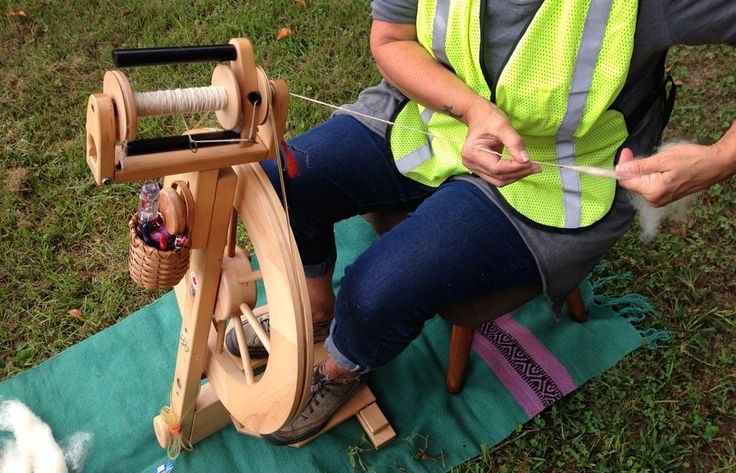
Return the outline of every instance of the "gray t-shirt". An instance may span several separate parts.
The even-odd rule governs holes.
[[[649,155],[656,146],[663,124],[661,112],[663,97],[653,93],[662,76],[662,62],[668,48],[674,45],[729,44],[736,46],[736,0],[640,0],[632,59],[626,84],[612,106],[626,116],[631,127],[625,146],[632,148],[636,155]],[[554,311],[558,312],[567,294],[578,285],[628,228],[633,217],[633,211],[626,191],[619,187],[612,209],[606,217],[586,230],[574,233],[549,232],[528,224],[516,216],[486,182],[476,177],[465,175],[454,178],[469,181],[481,188],[509,217],[534,255],[542,277],[545,292]],[[483,35],[485,62],[492,80],[496,83],[506,61],[522,33],[542,4],[542,0],[486,0]],[[386,120],[392,118],[406,97],[385,81],[361,92],[356,102],[344,108]],[[373,19],[394,23],[415,24],[417,0],[372,0]],[[355,117],[376,133],[384,137],[388,126],[377,121]]]

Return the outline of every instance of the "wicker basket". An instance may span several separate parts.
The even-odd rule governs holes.
[[[134,282],[146,289],[169,289],[175,286],[185,274],[189,266],[190,252],[190,241],[177,251],[171,250],[165,251],[146,245],[136,232],[137,218],[134,213],[128,224],[130,236],[129,253],[129,273]],[[173,189],[179,187],[184,195],[187,208],[187,223],[186,234],[189,240],[191,235],[193,204],[193,198],[186,184],[182,181],[177,181],[172,184]]]

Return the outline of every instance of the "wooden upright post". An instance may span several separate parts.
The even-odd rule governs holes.
[[[207,351],[207,340],[212,321],[227,233],[226,229],[232,213],[232,206],[237,177],[231,168],[223,168],[218,170],[196,173],[189,177],[197,183],[192,187],[197,210],[194,217],[196,223],[209,220],[208,234],[193,238],[190,266],[185,276],[176,288],[177,299],[182,316],[182,325],[179,337],[179,344],[173,385],[171,391],[171,409],[180,421],[183,439],[191,439],[195,408],[200,389],[201,377],[205,367]],[[183,176],[175,176],[176,180]]]

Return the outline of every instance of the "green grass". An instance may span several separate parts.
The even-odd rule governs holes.
[[[379,78],[368,49],[370,14],[368,1],[309,1],[304,8],[291,0],[234,2],[84,2],[73,0],[66,2],[0,2],[0,242],[0,380],[13,376],[112,324],[162,294],[140,290],[127,277],[126,221],[136,202],[136,184],[96,188],[83,159],[86,96],[101,90],[103,70],[113,68],[109,54],[112,48],[221,43],[240,35],[252,39],[257,58],[271,77],[285,78],[292,90],[339,104],[353,100],[361,89]],[[457,469],[464,472],[589,471],[736,471],[736,243],[736,187],[732,181],[715,186],[699,199],[695,209],[685,221],[667,225],[652,245],[642,245],[633,231],[624,237],[607,258],[614,273],[632,271],[633,280],[612,289],[646,294],[663,316],[646,323],[670,330],[674,338],[656,350],[639,350],[526,425],[499,447],[481,449],[481,456]],[[694,139],[708,144],[720,136],[736,116],[736,51],[726,47],[677,48],[668,61],[674,75],[684,81],[668,137]],[[211,65],[133,69],[129,74],[135,91],[207,84]],[[327,117],[330,111],[294,100],[290,109],[291,132],[297,135]],[[142,134],[153,136],[184,131],[180,120],[143,121]],[[280,27],[290,27],[295,35],[279,43],[273,38]],[[25,10],[27,17],[5,17],[6,12]],[[81,318],[70,316],[70,309],[81,309]]]

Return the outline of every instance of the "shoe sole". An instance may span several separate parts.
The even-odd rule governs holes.
[[[297,436],[288,438],[273,434],[262,435],[261,438],[271,445],[282,446],[291,445],[306,440],[315,436],[320,433],[339,410],[341,407],[367,385],[365,378],[362,382],[360,387],[354,392],[350,398],[344,400],[326,421],[314,429]]]
[[[317,428],[309,432],[300,435],[295,437],[287,438],[271,434],[262,435],[261,438],[268,443],[275,446],[285,446],[294,444],[313,437],[321,432],[329,422],[331,417]]]

